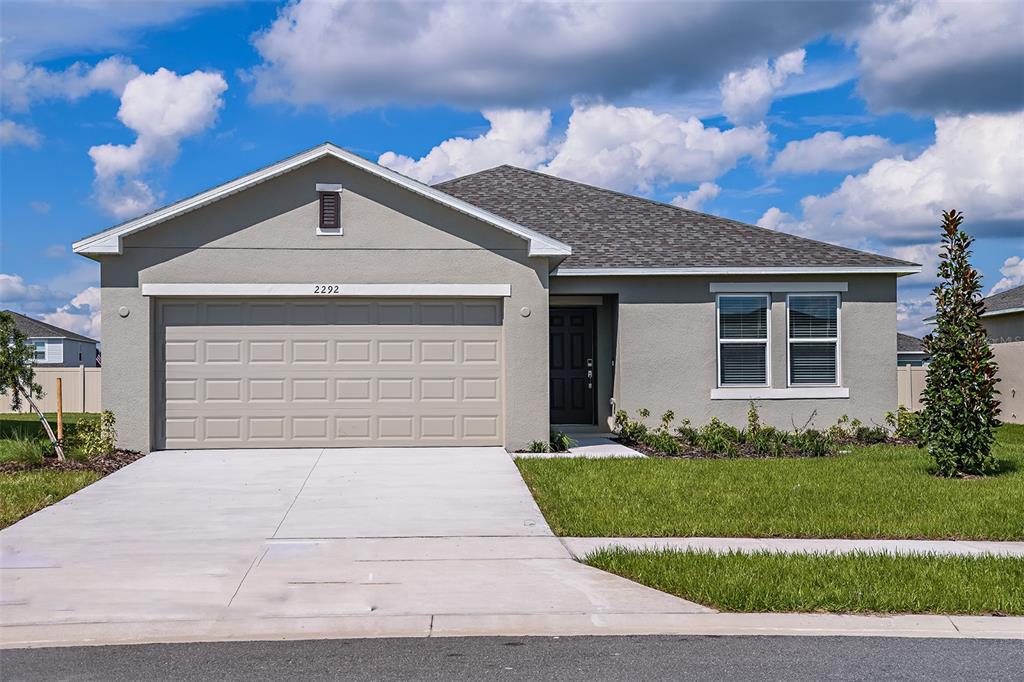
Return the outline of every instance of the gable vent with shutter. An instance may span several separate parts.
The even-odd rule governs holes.
[[[319,196],[319,217],[318,234],[341,234],[342,223],[341,218],[341,185],[331,184],[317,184],[316,188]]]

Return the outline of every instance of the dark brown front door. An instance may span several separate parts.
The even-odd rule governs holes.
[[[551,308],[550,313],[550,419],[552,424],[595,424],[596,356],[594,310],[587,308]]]

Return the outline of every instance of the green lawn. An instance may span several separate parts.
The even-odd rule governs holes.
[[[91,471],[61,471],[40,469],[0,474],[0,528],[4,528],[33,513],[62,499],[101,478],[101,474]]]
[[[1024,425],[1006,425],[1000,428],[995,452],[1002,472],[988,478],[967,480],[938,479],[929,472],[930,460],[926,452],[912,447],[876,446],[853,449],[849,454],[822,458],[686,460],[661,458],[639,459],[517,459],[517,464],[554,532],[566,536],[687,536],[849,538],[960,538],[1004,540],[1024,540]]]
[[[31,514],[62,499],[101,478],[102,474],[91,471],[66,471],[42,469],[29,469],[10,473],[0,473],[0,528],[6,527]],[[33,414],[0,414],[0,464],[18,463],[31,466],[42,462],[43,453],[51,450],[45,431],[37,416]],[[94,413],[64,413],[65,427],[87,418],[96,418]],[[47,412],[46,417],[56,433],[56,414]]]
[[[0,440],[14,436],[28,436],[46,438],[45,430],[34,412],[24,414],[0,414]],[[97,413],[64,412],[64,425],[74,424],[84,419],[97,417]],[[55,433],[57,425],[55,413],[44,413]]]
[[[953,614],[1024,614],[1024,559],[1003,557],[899,556],[884,554],[816,555],[760,553],[756,554],[664,551],[641,552],[617,549],[599,551],[586,558],[588,564],[678,596],[723,611],[744,612],[930,613]]]

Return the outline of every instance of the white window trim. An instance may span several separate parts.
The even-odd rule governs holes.
[[[50,344],[47,340],[34,340],[30,342],[33,348],[34,353],[33,356],[33,361],[37,363],[44,363],[48,362],[50,354],[49,350]],[[35,353],[37,352],[37,344],[41,343],[43,348],[43,358],[41,359],[35,357]]]
[[[772,294],[761,292],[746,292],[748,293],[722,294],[717,294],[715,298],[716,344],[716,386],[720,389],[734,389],[767,388],[772,385],[772,357],[771,346],[772,330],[771,326],[772,310]],[[720,322],[720,300],[724,297],[756,297],[763,297],[767,300],[766,321],[767,325],[766,336],[763,342],[765,346],[766,372],[766,381],[762,384],[722,384],[721,367],[721,348],[723,341],[721,337]],[[742,344],[763,343],[759,340],[743,339],[730,339],[723,342],[727,343]]]
[[[343,236],[343,232],[342,203],[341,199],[342,185],[334,183],[316,183],[316,189],[318,200],[317,209],[317,219],[316,236]],[[338,194],[339,228],[323,229],[320,225],[320,220],[319,195],[322,193],[331,193]]]
[[[842,387],[841,343],[842,333],[841,311],[842,305],[842,298],[839,292],[816,292],[810,293],[787,294],[786,299],[786,366],[787,386],[791,389],[812,388]],[[790,334],[790,302],[792,298],[809,297],[821,297],[824,296],[833,296],[836,300],[836,309],[837,321],[836,337],[807,338],[791,339]],[[790,361],[790,349],[792,343],[815,343],[835,343],[836,367],[836,381],[832,383],[816,384],[793,384],[792,379],[792,367]]]
[[[849,388],[843,387],[823,387],[804,386],[791,388],[759,388],[755,387],[747,388],[735,387],[712,389],[710,396],[711,400],[742,400],[746,401],[755,400],[806,399],[826,399],[849,398],[850,394]]]

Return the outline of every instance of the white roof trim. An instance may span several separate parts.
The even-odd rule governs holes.
[[[992,317],[1002,315],[1024,312],[1024,307],[1019,307],[1015,308],[1011,308],[993,311],[988,311],[981,314],[981,317]]]
[[[240,178],[223,184],[202,193],[73,243],[74,252],[82,254],[107,255],[123,253],[122,238],[211,203],[319,159],[330,156],[344,161],[376,176],[529,241],[529,256],[569,256],[572,251],[568,245],[505,219],[367,160],[329,143],[317,147]]]
[[[557,268],[551,276],[655,276],[678,275],[700,276],[713,275],[770,275],[875,274],[892,274],[903,275],[921,272],[922,266],[909,266],[846,267],[703,267],[659,268],[630,267],[626,268]]]
[[[379,283],[357,284],[327,283],[316,284],[312,283],[142,283],[141,290],[142,296],[169,297],[305,297],[327,298],[348,297],[473,297],[496,298],[511,296],[511,284],[465,284]]]

